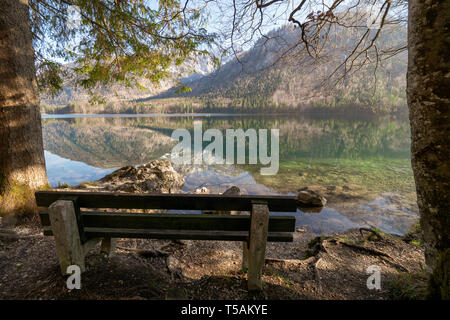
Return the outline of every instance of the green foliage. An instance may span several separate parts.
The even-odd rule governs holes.
[[[151,2],[144,0],[124,1],[102,0],[30,0],[29,5],[32,24],[33,42],[37,59],[38,75],[40,88],[54,94],[61,89],[63,71],[60,63],[50,59],[62,59],[75,62],[73,71],[82,76],[77,82],[85,88],[89,89],[100,83],[120,82],[124,85],[142,87],[138,79],[146,78],[156,84],[169,75],[168,68],[174,64],[179,64],[191,56],[198,54],[209,54],[204,48],[214,42],[214,35],[208,33],[204,27],[207,22],[200,14],[199,9],[176,0],[159,1],[157,7]],[[79,16],[70,16],[71,5],[79,9]],[[72,19],[80,19],[79,24],[74,24]]]
[[[45,92],[51,96],[55,96],[62,88],[63,83],[62,76],[67,73],[62,69],[60,64],[50,61],[43,61],[39,67],[40,71],[37,78],[38,84],[40,91]]]
[[[175,94],[178,94],[190,92],[192,91],[192,89],[184,85],[182,86],[179,88],[178,88],[175,90]]]

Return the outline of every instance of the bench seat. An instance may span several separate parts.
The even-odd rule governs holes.
[[[248,241],[251,219],[250,215],[201,214],[172,214],[168,213],[160,214],[97,212],[81,211],[81,216],[84,228],[84,233],[87,239],[96,238],[135,238],[158,239],[203,240],[242,241]],[[267,241],[272,242],[292,242],[295,228],[295,216],[270,216],[269,221]],[[44,235],[49,236],[53,235],[48,210],[40,213],[41,222],[44,228]]]

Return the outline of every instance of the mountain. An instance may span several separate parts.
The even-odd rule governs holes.
[[[343,59],[359,40],[358,35],[346,28],[338,27],[331,33],[327,48],[323,49],[322,58],[315,61],[304,53],[291,50],[289,55],[283,55],[298,42],[301,36],[299,28],[284,27],[273,31],[258,41],[252,49],[222,66],[223,67],[201,78],[186,84],[193,91],[182,95],[184,97],[196,97],[209,104],[211,108],[223,106],[242,110],[268,108],[304,109],[309,108],[338,108],[354,106],[374,111],[395,111],[406,106],[406,84],[407,52],[402,52],[385,61],[380,62],[376,67],[374,63],[365,65],[359,71],[348,75],[345,80],[335,84],[336,77],[329,79],[334,70],[338,68]],[[376,43],[379,51],[399,45],[406,41],[406,28],[397,26],[384,29]],[[156,96],[156,98],[176,97],[176,87]],[[335,75],[343,75],[340,69]]]

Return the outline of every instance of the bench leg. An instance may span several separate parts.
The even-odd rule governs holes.
[[[248,250],[249,243],[247,241],[243,241],[245,242],[242,242],[243,249],[242,264],[242,269],[247,270],[248,270],[248,255],[249,249]]]
[[[260,290],[262,289],[262,271],[264,264],[267,239],[269,216],[269,210],[266,204],[252,204],[252,210],[250,232],[249,254],[248,259],[249,263],[248,276],[248,287],[249,291]]]
[[[59,200],[50,205],[48,209],[53,234],[55,239],[56,249],[62,275],[67,275],[67,266],[74,265],[79,266],[82,272],[85,271],[85,263],[84,259],[87,252],[91,249],[98,243],[98,239],[92,239],[83,245],[80,239],[73,201]]]
[[[112,257],[115,253],[117,240],[114,238],[103,238],[101,244],[101,252],[105,254],[109,257]]]

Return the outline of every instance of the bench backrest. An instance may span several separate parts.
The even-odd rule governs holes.
[[[35,193],[37,205],[43,207],[47,207],[57,200],[64,198],[76,197],[80,208],[111,208],[134,209],[162,209],[185,210],[212,210],[235,211],[251,211],[253,202],[267,203],[269,211],[278,212],[295,212],[297,208],[296,197],[290,196],[272,196],[238,195],[193,194],[140,194],[118,193],[94,192],[76,192],[54,191],[39,191]]]
[[[83,242],[93,238],[145,238],[168,239],[215,240],[240,241],[248,241],[251,222],[251,215],[200,214],[156,214],[83,211],[79,208],[115,208],[138,209],[218,210],[225,211],[252,211],[253,204],[267,204],[270,211],[287,212],[296,211],[295,197],[233,195],[163,194],[134,194],[78,192],[40,191],[35,194],[38,207],[47,207],[59,200],[69,200],[73,201],[80,237]],[[292,241],[293,237],[292,233],[295,229],[295,216],[269,216],[267,241],[286,242]],[[48,211],[41,211],[40,215],[45,235],[52,235],[50,219]]]

